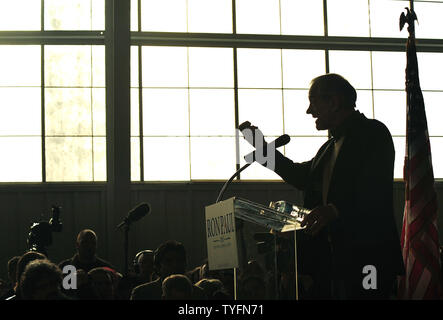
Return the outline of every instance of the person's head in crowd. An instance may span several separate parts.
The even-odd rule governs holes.
[[[266,284],[263,278],[255,276],[250,276],[244,278],[240,283],[238,296],[239,300],[264,300],[267,298],[266,289]]]
[[[216,295],[216,293],[221,292],[222,292],[227,295],[228,294],[224,292],[224,286],[220,279],[210,279],[204,278],[194,284],[204,290],[204,292],[208,299],[215,299]]]
[[[111,272],[107,268],[101,267],[97,267],[99,268],[94,268],[88,272],[89,283],[96,298],[100,300],[114,300],[115,294],[114,285]]]
[[[193,291],[193,286],[189,278],[182,274],[174,274],[165,278],[162,283],[162,300],[191,300]]]
[[[138,253],[135,257],[134,262],[134,270],[138,276],[147,280],[147,281],[151,281],[153,275],[154,269],[154,252],[151,250],[143,250]]]
[[[221,281],[223,285],[224,289],[223,293],[226,293],[232,300],[234,297],[234,274],[232,269],[216,270],[210,270],[207,267],[206,272],[206,278],[215,279],[217,279]]]
[[[306,112],[316,118],[316,126],[317,130],[333,129],[340,125],[347,116],[355,110],[357,95],[355,88],[344,78],[338,74],[330,73],[315,78],[311,81],[311,85],[309,91],[309,106]]]
[[[76,243],[76,247],[80,261],[90,262],[94,261],[96,257],[97,241],[97,237],[96,233],[92,230],[88,229],[83,229],[85,230],[80,231],[77,237]]]
[[[186,253],[185,248],[183,244],[177,241],[173,240],[169,240],[161,244],[156,250],[154,254],[154,266],[156,274],[163,280],[168,276],[174,274],[184,274],[186,271]]]
[[[18,261],[20,258],[20,256],[15,256],[8,260],[7,266],[8,274],[8,279],[11,284],[15,284],[17,280],[16,279],[17,271],[17,267]]]
[[[55,264],[46,259],[38,259],[28,263],[21,277],[19,290],[20,289],[22,300],[57,300],[65,298],[61,292],[61,288],[63,279],[63,274],[59,267]]]
[[[19,288],[20,286],[21,277],[27,265],[32,261],[37,260],[41,260],[46,259],[45,255],[36,251],[29,251],[27,252],[21,256],[17,262],[16,279],[15,291],[17,296],[20,297],[21,295]]]

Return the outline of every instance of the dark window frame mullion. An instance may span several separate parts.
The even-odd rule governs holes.
[[[138,90],[139,112],[139,132],[140,138],[139,136],[140,152],[140,181],[143,182],[144,180],[144,147],[143,116],[143,96],[142,65],[142,45],[137,46],[138,54],[138,75],[139,81],[138,86],[139,86]]]
[[[46,146],[45,117],[45,77],[44,48],[45,44],[41,44],[41,85],[41,143],[41,153],[42,151],[41,157],[42,165],[41,163],[42,169],[42,183],[46,182]],[[44,30],[44,0],[41,0],[41,32],[45,31]]]
[[[138,56],[138,91],[139,113],[139,155],[140,167],[139,165],[140,173],[140,182],[145,182],[144,175],[144,141],[143,134],[144,136],[143,129],[143,93],[142,60],[142,46],[138,44],[137,48]],[[142,31],[141,22],[141,0],[137,0],[137,28],[140,33]]]
[[[323,13],[324,31],[324,35],[327,39],[329,37],[328,32],[328,21],[327,0],[323,0]],[[326,74],[330,73],[329,53],[329,49],[327,47],[325,50],[325,72]],[[332,138],[331,137],[331,133],[329,129],[328,131],[328,139]]]
[[[45,119],[45,65],[44,61],[45,55],[45,46],[43,43],[41,46],[41,136],[42,140],[41,144],[42,148],[42,155],[41,153],[42,161],[42,182],[46,182],[46,142]]]
[[[233,73],[234,79],[233,77],[234,84],[233,82],[234,90],[234,118],[235,124],[234,122],[235,127],[234,129],[236,133],[235,136],[236,137],[235,141],[236,167],[237,172],[240,168],[240,144],[238,128],[239,126],[239,115],[238,92],[238,67],[237,52],[237,48],[233,47]],[[236,24],[236,0],[232,0],[232,29],[233,35],[237,35]],[[240,173],[238,173],[235,178],[237,180],[241,179]]]

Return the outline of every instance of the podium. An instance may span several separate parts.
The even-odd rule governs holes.
[[[274,272],[277,272],[276,239],[276,233],[294,232],[294,252],[295,298],[298,301],[298,287],[297,264],[296,241],[296,231],[304,228],[300,226],[302,215],[284,213],[273,208],[245,199],[237,197],[233,197],[226,200],[218,202],[205,208],[206,234],[209,270],[213,270],[234,269],[234,298],[237,299],[237,270],[240,266],[240,257],[239,253],[242,253],[243,230],[243,226],[238,226],[245,224],[252,225],[262,230],[262,235],[267,233],[269,236],[274,238]],[[278,292],[277,288],[274,289]]]

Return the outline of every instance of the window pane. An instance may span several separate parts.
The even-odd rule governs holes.
[[[189,135],[188,90],[186,89],[143,89],[143,132],[145,136],[159,136],[163,135],[170,136],[185,136]]]
[[[281,62],[281,49],[238,49],[238,86],[241,88],[282,88]]]
[[[218,179],[225,180],[229,179],[236,170],[235,163],[235,137],[191,137],[191,179],[195,180],[202,179]]]
[[[149,137],[144,139],[144,175],[145,181],[188,181],[190,177],[189,150],[189,137]]]
[[[327,0],[328,26],[328,36],[346,36],[369,37],[369,19],[368,0]]]
[[[360,111],[362,113],[369,119],[375,118],[374,117],[372,92],[369,90],[357,90],[356,110]]]
[[[93,137],[93,162],[94,160],[93,168],[94,172],[93,177],[93,181],[106,181],[107,174],[106,167],[106,137]]]
[[[308,89],[310,86],[310,81],[314,78],[325,73],[325,52],[322,50],[302,50],[282,49],[283,71],[283,88],[304,88]]]
[[[92,168],[93,163],[92,150],[92,137],[46,137],[46,177],[47,181],[93,181]]]
[[[140,181],[140,170],[141,172],[140,163],[140,137],[131,137],[131,181]]]
[[[319,149],[328,139],[328,137],[291,137],[291,142],[285,146],[285,155],[290,159],[295,162],[303,162],[311,160],[317,153]]]
[[[140,134],[139,118],[140,114],[139,107],[139,89],[137,88],[132,88],[131,90],[130,88],[131,114],[131,124],[130,122],[131,130],[131,136],[139,136]]]
[[[4,152],[0,158],[0,182],[42,182],[42,176],[41,137],[0,137],[0,149],[8,151]]]
[[[406,58],[406,54],[403,52],[372,52],[373,80],[373,85],[374,89],[405,89],[405,78]]]
[[[312,115],[307,114],[306,111],[309,106],[308,94],[308,90],[284,90],[284,113],[285,129],[285,133],[291,135],[327,135],[327,131],[318,131],[315,125],[315,121]]]
[[[152,31],[175,32],[187,32],[186,1],[180,0],[141,0],[141,23],[142,31]]]
[[[440,23],[443,12],[443,3],[420,2],[416,2],[414,5],[414,10],[416,13],[419,23],[415,26],[416,38],[435,38],[439,39],[443,38],[443,30],[436,26]]]
[[[91,0],[91,17],[92,21],[91,23],[92,27],[90,28],[93,30],[105,30],[105,0]]]
[[[141,177],[140,173],[141,169],[140,164],[140,138],[138,137],[131,137],[131,181],[140,181]]]
[[[392,135],[406,135],[406,96],[405,92],[399,91],[374,91],[374,115],[375,119],[379,120],[387,126],[389,130]]]
[[[282,90],[256,90],[244,89],[239,91],[238,95],[239,107],[239,123],[246,121],[250,121],[252,125],[254,125],[261,129],[264,135],[272,135],[279,136],[283,134]]]
[[[443,53],[418,52],[417,55],[419,69],[420,85],[422,90],[443,90]]]
[[[67,46],[61,45],[59,46],[45,46],[45,86],[91,86],[91,46]]]
[[[280,34],[279,1],[277,0],[236,0],[236,23],[237,33],[250,34]]]
[[[139,31],[138,28],[138,0],[131,0],[130,7],[130,30],[133,31]]]
[[[138,51],[138,46],[131,46],[130,51],[130,69],[131,87],[139,87],[139,62],[138,55],[139,49]]]
[[[394,179],[399,179],[403,180],[404,161],[405,157],[405,146],[406,140],[405,136],[401,136],[403,137],[393,137],[394,146],[395,150],[394,174]]]
[[[443,138],[441,137],[431,137],[430,139],[432,158],[432,162],[433,168],[434,178],[440,179],[443,178]]]
[[[281,10],[281,24],[282,34],[289,35],[324,35],[324,29],[323,0],[298,1],[288,0],[280,0]]]
[[[234,135],[235,121],[234,117],[235,113],[234,106],[234,93],[233,89],[216,89],[212,90],[208,89],[192,89],[190,92],[190,131],[192,136],[197,135]]]
[[[97,87],[105,87],[106,82],[105,71],[105,46],[101,45],[100,46],[96,45],[92,46],[91,45],[92,55],[92,86]]]
[[[0,45],[0,86],[41,86],[41,51],[40,46],[34,45]]]
[[[1,99],[0,108],[0,135],[41,135],[41,92],[40,88],[30,88],[23,87],[19,88],[0,88],[0,95]]]
[[[224,87],[233,88],[233,49],[229,48],[189,48],[189,85],[192,87]]]
[[[142,47],[142,66],[143,86],[146,87],[152,86],[157,87],[165,86],[174,87],[188,87],[187,58],[187,47]]]
[[[427,120],[429,135],[434,136],[438,135],[439,136],[443,136],[443,126],[441,125],[441,121],[443,117],[443,110],[442,106],[443,102],[443,92],[423,92],[423,95]],[[443,148],[442,144],[436,146],[436,148]]]
[[[91,121],[92,117],[91,110],[91,89],[69,88],[53,88],[51,89],[45,89],[45,119],[46,135],[50,136],[55,135],[61,135],[65,136],[72,135],[92,135],[92,125]]]
[[[404,28],[400,33],[399,26],[399,18],[402,12],[406,12],[404,7],[409,7],[409,1],[376,0],[370,0],[371,35],[373,37],[408,37],[407,24]]]
[[[344,77],[357,89],[371,89],[371,61],[370,52],[364,51],[330,51],[329,53],[330,69],[331,73],[338,73]]]
[[[96,136],[100,135],[102,136],[106,136],[106,92],[104,88],[95,88],[91,89],[92,99],[92,117],[93,135]],[[72,122],[76,119],[71,119]]]
[[[22,31],[41,30],[41,5],[40,1],[32,0],[16,0],[12,1],[0,1],[0,31]]]
[[[203,32],[207,33],[211,32],[216,33],[232,33],[232,0],[213,0],[209,1],[205,0],[188,0],[188,32]]]
[[[45,15],[44,19],[45,23],[45,30],[104,30],[105,0],[44,0]]]

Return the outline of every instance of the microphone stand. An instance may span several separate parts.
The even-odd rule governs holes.
[[[130,224],[126,219],[116,227],[118,229],[122,228],[124,233],[124,276],[127,277],[129,272],[128,273],[128,268],[129,248],[129,230]]]
[[[251,163],[247,163],[233,174],[230,179],[226,181],[221,190],[217,198],[216,203],[217,203],[222,200],[221,199],[227,187],[233,180],[236,176],[244,170],[251,165]]]

